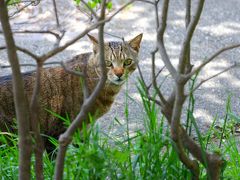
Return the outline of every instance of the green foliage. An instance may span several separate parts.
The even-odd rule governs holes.
[[[138,88],[140,93],[144,110],[142,115],[145,129],[144,131],[137,130],[133,136],[129,129],[128,120],[129,113],[128,108],[129,100],[135,101],[126,94],[125,105],[125,119],[126,125],[117,118],[115,118],[114,125],[109,127],[111,132],[113,126],[125,129],[121,137],[112,136],[110,133],[101,132],[97,126],[92,125],[87,129],[85,124],[82,131],[75,132],[72,144],[68,148],[65,165],[64,174],[64,179],[145,179],[181,179],[179,180],[191,179],[190,172],[182,164],[178,158],[177,154],[172,147],[172,141],[171,141],[168,127],[164,118],[159,112],[159,108],[151,101],[146,97],[145,90],[140,81]],[[208,146],[210,141],[216,137],[215,124],[219,120],[216,116],[211,127],[204,135],[200,132],[193,114],[194,100],[190,99],[191,103],[187,112],[188,121],[189,121],[188,127],[193,127],[196,132],[198,140],[202,148],[202,154],[207,150],[221,152],[222,156],[226,159],[226,166],[222,175],[222,179],[237,179],[240,175],[240,159],[238,147],[240,141],[231,134],[226,135],[230,127],[226,124],[223,130],[219,132],[218,139],[222,136],[222,145],[220,148],[216,146]],[[18,171],[18,161],[17,136],[9,133],[8,135],[4,134],[0,134],[0,167],[0,179],[17,179]],[[44,177],[48,180],[53,178],[55,160],[49,160],[52,158],[44,154]],[[231,109],[230,99],[229,99],[226,112],[228,120],[237,122],[239,117],[229,110]],[[62,117],[52,111],[46,110],[68,126],[70,122],[69,116]],[[201,168],[201,179],[206,179],[206,173],[202,165]],[[55,139],[48,137],[57,148],[58,143]],[[32,177],[35,178],[34,169],[32,165]],[[11,142],[12,146],[6,144]]]
[[[21,0],[10,0],[8,1],[7,2],[8,7],[9,6],[14,5],[21,3]]]
[[[98,7],[101,3],[101,0],[88,0],[87,3],[89,7],[93,9]],[[109,2],[108,1],[106,5],[107,9],[112,9],[112,2],[110,1]],[[81,2],[81,0],[74,0],[77,5],[79,5]]]

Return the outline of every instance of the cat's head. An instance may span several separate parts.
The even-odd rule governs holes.
[[[104,43],[105,53],[105,60],[107,71],[108,82],[117,85],[122,85],[130,74],[137,68],[138,58],[138,54],[142,38],[142,34],[139,34],[139,35],[128,41],[124,42],[119,42],[113,41]],[[94,37],[90,35],[88,35],[93,44],[93,50],[95,58],[93,58],[98,60],[99,52],[98,48],[99,46],[98,40]]]

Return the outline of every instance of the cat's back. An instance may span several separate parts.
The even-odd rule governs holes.
[[[72,68],[75,67],[73,68],[80,67],[78,68],[83,69],[81,68],[87,65],[91,55],[93,54],[90,52],[87,53],[85,53],[77,55],[70,60],[66,61],[67,66],[71,68]]]

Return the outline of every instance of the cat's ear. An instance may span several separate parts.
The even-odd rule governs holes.
[[[95,37],[88,34],[87,35],[94,45],[98,45],[98,41]]]
[[[143,34],[142,33],[138,35],[129,41],[128,42],[131,47],[138,52],[139,52],[140,45],[142,38]]]
[[[97,39],[95,37],[88,34],[87,35],[93,44],[93,50],[96,55],[96,53],[98,48],[98,44],[99,44]]]

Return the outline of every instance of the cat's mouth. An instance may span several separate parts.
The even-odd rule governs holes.
[[[122,85],[125,81],[126,80],[120,78],[116,80],[109,79],[110,82],[115,85]]]

